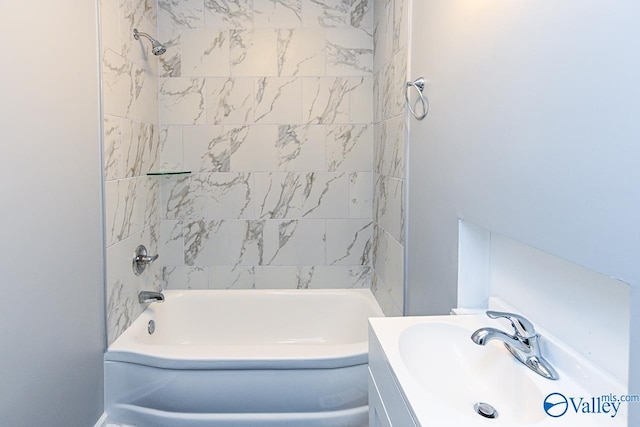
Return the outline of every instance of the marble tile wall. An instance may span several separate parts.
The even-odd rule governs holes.
[[[409,23],[408,10],[409,0],[375,0],[374,13],[374,80],[373,84],[374,102],[374,197],[373,208],[374,230],[372,260],[373,269],[372,280],[372,290],[387,315],[402,315],[404,298],[403,284],[404,280],[404,227],[405,147],[407,139],[406,112],[404,102],[404,89],[407,78]]]
[[[137,301],[137,291],[144,289],[159,289],[161,285],[162,269],[156,264],[139,276],[134,275],[132,269],[132,255],[137,245],[144,244],[153,253],[157,252],[160,223],[159,207],[160,183],[158,179],[147,177],[145,173],[159,166],[158,88],[158,59],[150,53],[150,45],[146,40],[136,41],[132,36],[133,27],[151,34],[156,34],[157,19],[157,6],[154,0],[100,0],[103,101],[103,133],[106,225],[107,305],[107,324],[109,345],[139,314],[143,308]]]
[[[158,64],[159,165],[165,170],[191,170],[190,176],[170,177],[160,179],[160,232],[159,251],[163,260],[165,285],[169,288],[269,288],[370,287],[372,276],[372,254],[375,231],[373,209],[374,191],[398,195],[397,175],[401,173],[393,159],[385,160],[385,180],[373,179],[381,173],[374,173],[374,13],[373,0],[158,0],[158,36],[169,48]],[[388,209],[380,207],[379,222],[396,233],[395,208],[391,203]]]

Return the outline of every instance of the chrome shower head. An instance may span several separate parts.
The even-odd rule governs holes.
[[[140,36],[146,37],[152,44],[152,53],[157,56],[163,55],[166,51],[166,47],[148,34],[143,32],[139,32],[136,28],[133,31],[133,36],[135,40],[139,40]]]

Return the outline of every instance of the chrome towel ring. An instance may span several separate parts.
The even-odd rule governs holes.
[[[405,92],[405,98],[407,106],[412,115],[417,119],[420,120],[424,119],[427,115],[429,111],[429,102],[427,97],[423,93],[425,86],[426,80],[422,77],[421,77],[412,82],[410,81],[406,83]],[[414,105],[417,105],[419,99],[422,106],[422,112],[418,113],[414,108],[411,103],[409,97],[409,91],[411,87],[416,88],[419,98]]]

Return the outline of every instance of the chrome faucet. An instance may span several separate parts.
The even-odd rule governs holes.
[[[165,298],[162,292],[148,291],[143,291],[139,292],[138,297],[139,303],[143,304],[147,303],[156,302],[164,302]]]
[[[503,341],[505,346],[515,358],[535,372],[544,377],[553,380],[559,379],[559,376],[555,370],[541,354],[539,337],[530,321],[519,315],[511,313],[492,311],[486,311],[487,316],[493,319],[502,318],[509,320],[514,330],[514,335],[510,335],[500,330],[493,328],[483,328],[479,329],[472,334],[471,338],[473,342],[479,345],[485,345],[490,341],[496,339]]]

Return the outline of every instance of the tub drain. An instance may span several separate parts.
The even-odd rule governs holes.
[[[150,320],[148,323],[148,332],[149,334],[153,334],[155,331],[155,324],[154,320]]]
[[[487,403],[479,402],[474,405],[474,410],[480,415],[486,418],[493,419],[498,417],[498,413],[494,407]]]

